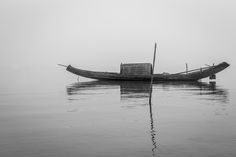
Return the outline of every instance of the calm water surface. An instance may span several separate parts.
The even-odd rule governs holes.
[[[207,82],[171,83],[154,83],[152,91],[152,101],[149,105],[149,97],[150,87],[148,83],[142,82],[113,82],[91,81],[77,83],[75,78],[65,81],[56,78],[71,77],[67,72],[63,77],[58,77],[41,74],[36,76],[24,74],[17,80],[4,79],[6,84],[8,80],[8,86],[4,85],[0,92],[0,156],[15,157],[83,157],[119,157],[123,156],[132,157],[149,157],[153,156],[160,157],[223,157],[232,157],[236,156],[236,126],[235,87],[220,82],[215,85]]]

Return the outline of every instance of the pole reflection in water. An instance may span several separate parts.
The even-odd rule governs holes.
[[[152,152],[152,156],[155,157],[155,151],[157,148],[156,140],[155,138],[156,132],[154,126],[153,114],[152,109],[152,83],[150,87],[149,103],[150,118],[150,123],[151,129],[150,127],[151,131],[150,129],[152,144],[153,145]]]
[[[135,102],[142,102],[142,105],[149,106],[150,125],[150,129],[152,145],[153,145],[152,150],[152,156],[155,157],[155,153],[157,148],[156,137],[156,131],[155,131],[153,115],[152,108],[152,84],[151,86],[149,82],[124,82],[120,84],[121,98],[121,100],[134,101],[135,99]]]
[[[185,94],[192,96],[197,99],[206,99],[210,102],[216,101],[218,105],[219,104],[226,104],[228,100],[228,94],[226,90],[222,89],[216,87],[215,83],[190,82],[171,82],[155,83],[150,87],[150,82],[124,82],[102,81],[92,81],[90,82],[86,82],[76,83],[71,85],[67,87],[67,92],[68,96],[78,95],[82,95],[91,94],[92,90],[96,95],[96,90],[102,92],[106,93],[106,90],[110,92],[110,89],[115,89],[120,90],[120,100],[122,103],[122,105],[126,104],[126,107],[139,106],[149,106],[150,126],[150,133],[152,145],[152,156],[156,156],[158,152],[161,148],[159,143],[157,143],[157,132],[155,127],[154,116],[158,113],[153,113],[153,104],[152,97],[150,97],[150,92],[154,99],[158,97],[158,93],[172,91],[170,92],[177,91]],[[157,93],[154,91],[158,89]],[[166,94],[169,95],[170,93]]]

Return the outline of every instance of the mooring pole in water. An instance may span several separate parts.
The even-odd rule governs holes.
[[[156,53],[157,43],[155,43],[154,52],[153,64],[152,65],[151,77],[150,90],[149,103],[151,105],[152,89],[153,80],[153,76],[155,64]]]
[[[153,64],[152,67],[153,67],[152,71],[151,80],[151,84],[153,81],[153,76],[155,64],[156,52],[157,43],[155,43],[154,52]]]
[[[151,155],[155,156],[155,149],[157,149],[157,147],[155,139],[155,133],[156,135],[154,128],[154,123],[152,111],[152,101],[151,103],[152,95],[152,90],[153,78],[154,70],[155,62],[156,52],[157,44],[155,43],[154,51],[154,55],[152,67],[151,76],[150,88],[149,103],[150,118],[151,132],[151,138],[153,146],[152,151],[153,154]]]

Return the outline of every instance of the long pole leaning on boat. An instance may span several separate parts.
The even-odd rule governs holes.
[[[149,103],[151,106],[152,89],[153,79],[153,77],[155,64],[156,52],[157,47],[157,43],[155,43],[154,50],[154,54],[152,67],[151,76],[150,89]]]

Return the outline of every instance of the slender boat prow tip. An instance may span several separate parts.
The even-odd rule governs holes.
[[[61,64],[56,64],[59,66],[66,67],[67,68],[69,66]]]

